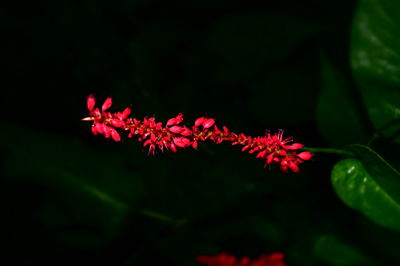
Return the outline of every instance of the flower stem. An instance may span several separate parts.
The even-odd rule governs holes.
[[[325,148],[316,148],[308,147],[304,147],[300,149],[302,150],[309,151],[315,153],[326,153],[342,155],[353,156],[355,155],[349,151],[343,150],[343,149]]]
[[[140,213],[145,216],[158,220],[175,225],[175,226],[179,226],[183,225],[187,222],[186,219],[181,219],[177,220],[166,215],[155,212],[151,210],[145,209],[140,209],[139,212]]]

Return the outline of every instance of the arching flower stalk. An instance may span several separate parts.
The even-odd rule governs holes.
[[[87,107],[89,111],[89,117],[83,118],[82,121],[93,121],[91,129],[94,135],[100,134],[107,138],[111,138],[115,141],[119,142],[123,133],[129,138],[137,136],[139,141],[143,142],[143,146],[148,147],[149,154],[155,154],[158,150],[163,151],[170,150],[176,153],[179,148],[193,148],[197,149],[199,143],[209,140],[217,144],[224,142],[231,142],[232,145],[241,145],[243,150],[254,155],[265,162],[264,166],[268,166],[274,164],[279,164],[282,171],[287,172],[290,170],[294,172],[299,172],[299,165],[305,161],[310,160],[313,154],[307,151],[300,152],[296,151],[304,146],[299,143],[292,143],[292,137],[283,139],[283,130],[279,130],[276,134],[272,134],[269,132],[264,136],[255,137],[247,136],[242,133],[238,134],[231,131],[225,126],[219,128],[215,123],[215,118],[201,117],[195,120],[194,125],[189,127],[182,125],[183,117],[182,113],[168,120],[164,127],[161,122],[156,121],[155,117],[146,117],[142,120],[129,117],[131,113],[131,108],[127,107],[121,112],[114,113],[107,111],[112,105],[112,98],[107,98],[102,105],[101,110],[96,107],[96,100],[94,95],[89,95],[87,99]]]
[[[257,258],[253,260],[248,257],[237,258],[236,256],[225,253],[214,255],[208,256],[210,255],[200,255],[196,257],[196,261],[202,265],[209,266],[285,266],[286,264],[284,261],[284,254],[280,252],[269,254],[264,254]]]

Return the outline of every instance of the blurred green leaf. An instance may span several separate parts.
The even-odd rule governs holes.
[[[245,62],[258,63],[264,62],[273,63],[280,61],[289,55],[289,54],[296,46],[307,38],[319,28],[317,24],[312,24],[303,19],[293,16],[288,16],[284,14],[271,14],[259,12],[245,13],[228,16],[214,24],[209,33],[207,40],[207,47],[212,54],[231,63],[247,63]]]
[[[317,113],[316,111],[318,128],[322,135],[334,146],[343,146],[349,143],[363,143],[367,141],[367,136],[364,126],[361,122],[359,114],[353,101],[350,94],[350,86],[349,81],[343,72],[337,67],[332,64],[327,57],[323,55],[321,58],[321,66],[322,78],[321,82],[322,89],[318,100]]]
[[[314,59],[317,59],[314,52],[298,59],[292,64],[281,67],[277,67],[267,73],[263,73],[261,78],[253,80],[249,85],[249,96],[251,97],[247,103],[247,107],[252,117],[261,124],[284,127],[289,126],[300,126],[310,122],[314,118],[310,114],[314,113],[319,88],[317,83],[318,73]]]
[[[328,265],[373,265],[368,256],[364,254],[356,248],[338,239],[334,236],[330,235],[322,235],[315,240],[314,247],[314,252],[317,257],[321,260]]]
[[[122,164],[123,160],[115,155],[107,154],[99,155],[85,147],[79,140],[71,138],[38,132],[27,128],[8,125],[3,125],[3,134],[7,131],[7,136],[3,135],[3,140],[8,138],[7,142],[1,142],[0,146],[10,152],[2,174],[11,180],[18,182],[26,182],[39,184],[46,187],[47,195],[43,195],[50,202],[57,202],[58,208],[45,208],[44,214],[38,216],[50,219],[42,221],[50,226],[59,224],[53,222],[52,214],[59,216],[59,209],[65,212],[64,216],[68,217],[68,223],[85,226],[92,226],[107,236],[116,235],[129,209],[134,206],[141,192],[140,179],[126,170]]]
[[[383,127],[387,127],[392,122],[400,117],[400,7],[400,1],[384,0],[364,1],[359,2],[358,10],[355,17],[352,31],[351,52],[351,63],[355,79],[359,86],[370,117],[374,126],[379,130]],[[397,130],[400,126],[397,120]]]
[[[346,159],[337,163],[333,168],[331,177],[334,189],[338,195],[346,204],[355,209],[360,211],[376,223],[394,230],[400,230],[400,205],[398,199],[395,198],[387,191],[388,187],[382,187],[380,184],[381,179],[390,178],[381,174],[375,175],[370,174],[364,167],[362,162],[356,159]]]

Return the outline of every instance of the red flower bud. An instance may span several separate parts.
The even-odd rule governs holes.
[[[114,118],[111,122],[111,124],[115,127],[120,127],[124,126],[125,123],[123,121],[115,119]]]
[[[108,97],[105,101],[102,106],[102,110],[103,112],[110,108],[112,104],[112,101],[111,97]]]
[[[111,136],[111,128],[103,124],[103,127],[104,135],[106,138],[110,138]]]
[[[173,140],[176,146],[181,147],[186,147],[190,145],[191,143],[192,142],[188,139],[183,137],[177,137],[179,138],[174,138]]]
[[[302,152],[297,155],[299,158],[303,160],[307,160],[312,159],[310,158],[314,155],[307,151],[304,152]]]
[[[93,111],[95,104],[96,100],[95,99],[94,94],[92,94],[88,96],[87,101],[87,107],[90,112]]]
[[[181,130],[183,130],[181,126],[174,126],[168,129],[173,133],[176,133],[177,134],[181,132],[183,131]]]
[[[175,124],[177,123],[176,118],[172,118],[168,120],[166,126],[176,125]]]
[[[115,129],[111,129],[111,137],[112,137],[114,141],[119,142],[121,139],[119,134]]]
[[[186,127],[184,127],[181,133],[180,131],[180,134],[184,136],[188,136],[192,134],[192,131]]]
[[[214,126],[215,121],[216,120],[211,118],[206,120],[202,123],[202,124],[204,128],[210,128],[213,124]]]
[[[201,125],[206,118],[202,117],[201,117],[197,119],[196,118],[194,126],[197,127]]]
[[[131,112],[131,108],[130,107],[126,107],[128,108],[125,108],[121,115],[120,119],[123,120],[124,120],[129,116]]]
[[[303,147],[303,144],[297,143],[296,143],[289,145],[285,145],[285,148],[290,150],[294,150],[299,149]]]

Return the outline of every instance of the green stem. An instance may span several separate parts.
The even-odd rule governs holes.
[[[300,150],[303,150],[318,153],[324,153],[337,154],[341,155],[354,156],[354,154],[348,151],[340,149],[328,148],[316,148],[308,147],[304,147]]]
[[[145,216],[158,220],[178,226],[184,225],[187,221],[184,219],[177,220],[166,215],[155,212],[151,210],[144,209],[140,209],[139,212],[140,213]]]

